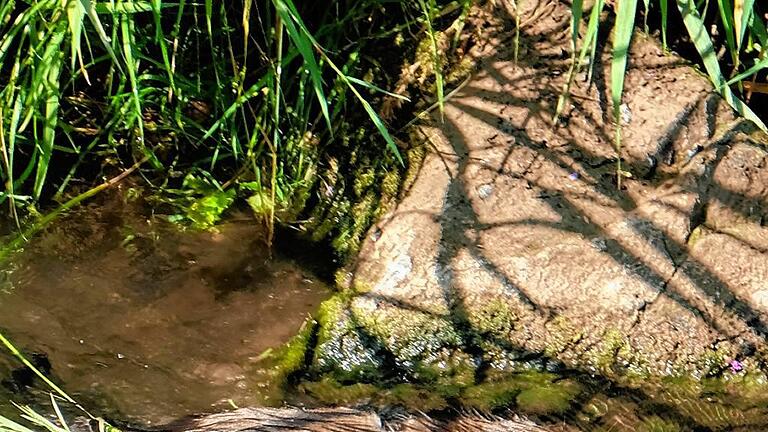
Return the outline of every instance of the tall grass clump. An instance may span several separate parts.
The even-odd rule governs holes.
[[[767,130],[766,125],[736,94],[730,86],[736,85],[738,90],[752,90],[758,88],[755,83],[759,73],[768,67],[768,33],[757,2],[750,0],[720,0],[713,2],[686,0],[675,0],[674,5],[679,13],[680,22],[670,21],[668,0],[642,0],[643,28],[648,32],[648,16],[659,14],[663,49],[668,48],[668,33],[679,27],[684,27],[688,38],[698,54],[708,76],[716,88],[735,111],[753,122],[763,130]],[[617,154],[617,181],[620,188],[622,177],[632,175],[621,168],[621,105],[625,74],[629,53],[629,45],[637,20],[638,0],[622,0],[613,3],[616,16],[613,26],[613,47],[611,59],[610,87],[612,96],[613,116],[616,130],[614,143]],[[567,104],[570,90],[577,72],[585,67],[589,70],[588,76],[591,81],[595,56],[600,55],[597,51],[597,43],[601,14],[608,3],[602,0],[595,1],[587,12],[583,0],[573,0],[572,5],[571,37],[572,43],[571,67],[556,109],[555,117],[559,117]],[[728,56],[719,59],[716,44],[721,44]],[[716,8],[717,16],[706,17],[710,8]],[[719,29],[717,33],[707,31],[712,26]],[[724,41],[718,41],[716,35],[724,35]],[[582,22],[582,17],[588,14],[586,25]]]
[[[42,203],[62,200],[98,179],[111,177],[136,164],[157,205],[164,206],[170,217],[202,228],[212,225],[237,198],[245,198],[256,213],[265,217],[271,232],[273,220],[293,220],[314,201],[321,201],[330,187],[327,173],[342,159],[373,165],[380,171],[399,170],[405,162],[387,123],[379,116],[375,103],[385,97],[404,98],[387,90],[406,51],[396,47],[407,35],[412,48],[420,37],[433,39],[437,97],[442,102],[442,70],[435,40],[435,21],[466,10],[470,1],[455,2],[432,0],[409,2],[338,0],[324,3],[289,0],[166,2],[160,0],[104,2],[84,0],[0,0],[0,201],[17,221]],[[361,136],[356,131],[359,126],[371,131]]]

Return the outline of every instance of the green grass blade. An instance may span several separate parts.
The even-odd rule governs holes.
[[[702,59],[706,70],[712,82],[716,88],[721,90],[721,94],[729,105],[741,115],[755,123],[758,127],[764,131],[768,130],[763,122],[750,108],[734,95],[730,88],[727,86],[719,65],[712,42],[706,30],[706,28],[691,0],[678,0],[678,8],[683,18],[684,23],[689,35]]]
[[[198,141],[203,141],[211,137],[222,125],[228,119],[236,113],[238,109],[250,99],[259,94],[271,75],[266,75],[253,85],[232,103],[224,112],[219,119],[218,118]]]
[[[22,89],[17,96],[14,104],[11,118],[11,122],[8,135],[7,161],[8,165],[6,168],[8,180],[6,184],[6,190],[12,198],[15,193],[14,190],[14,183],[15,181],[13,168],[17,134],[19,122],[23,105],[24,93]]]
[[[47,385],[58,394],[70,403],[76,404],[75,400],[49,379],[22,354],[1,332],[0,335],[0,341],[9,351],[13,355],[18,359]]]
[[[758,18],[754,18],[750,23],[751,32],[752,36],[757,38],[763,52],[768,50],[768,30],[766,30],[765,24],[762,20]]]
[[[63,429],[67,432],[71,432],[69,427],[53,394],[49,393],[51,403],[57,418]]]
[[[326,121],[329,132],[333,130],[329,113],[328,102],[323,87],[322,72],[313,52],[313,46],[319,47],[299,16],[298,13],[294,14],[295,8],[291,0],[273,0],[273,4],[284,25],[286,31],[303,58],[306,68],[309,72],[322,114]]]
[[[69,1],[67,4],[67,17],[70,34],[71,63],[70,67],[74,72],[76,62],[78,58],[82,61],[80,50],[83,19],[85,15],[85,10],[82,3],[78,1]]]
[[[620,116],[620,111],[621,97],[623,92],[625,73],[629,55],[629,47],[634,27],[634,22],[637,4],[637,0],[623,0],[618,3],[618,9],[616,21],[614,29],[615,33],[613,47],[611,66],[611,88],[614,116],[618,120]]]
[[[95,10],[97,14],[133,14],[151,12],[155,9],[157,0],[153,0],[149,1],[122,1],[117,3],[105,2],[97,2],[95,5]]]
[[[745,34],[753,14],[754,0],[734,0],[734,21],[736,32],[736,38],[737,54],[741,50]]]
[[[567,80],[560,95],[553,119],[559,118],[568,101],[571,87],[576,74],[585,61],[588,54],[594,52],[599,28],[600,16],[604,6],[604,0],[597,0],[592,9],[588,23],[586,32],[584,36],[578,58],[573,60],[570,67]],[[582,14],[581,0],[573,4],[578,6],[578,10],[572,9],[575,13]],[[572,29],[572,38],[578,38],[578,26]],[[592,65],[590,61],[590,67],[589,79],[591,82]],[[594,58],[594,54],[589,57]]]
[[[650,0],[643,0],[644,13],[643,18],[643,29],[646,34],[649,30],[648,25],[648,17],[650,10]]]
[[[276,38],[277,42],[276,47],[277,52],[276,59],[274,77],[273,108],[273,114],[274,128],[272,142],[272,151],[274,156],[280,144],[280,115],[281,93],[282,62],[283,58],[283,20],[278,18],[275,26]],[[270,220],[272,224],[274,214],[271,214]],[[275,170],[273,169],[270,171],[274,174]],[[271,189],[274,193],[274,188]]]
[[[0,431],[7,432],[37,432],[11,420],[5,417],[0,415]]]
[[[663,48],[665,51],[668,49],[667,38],[667,33],[668,11],[668,0],[660,0],[661,20],[662,44]]]
[[[371,119],[377,129],[385,140],[389,149],[392,151],[400,164],[405,165],[396,144],[383,121],[378,115],[367,100],[363,97],[349,79],[330,59],[326,57],[330,67],[337,73],[340,78],[349,88],[363,106],[370,119]]]
[[[738,58],[734,58],[737,54],[737,50],[735,38],[734,19],[733,14],[734,8],[730,0],[718,0],[718,9],[726,37],[726,45],[734,63],[737,64]],[[681,1],[686,4],[690,0],[678,0],[678,8],[681,8]],[[691,10],[695,10],[698,17],[698,11],[694,5],[690,5]],[[703,19],[699,18],[703,23]]]
[[[207,30],[209,35],[212,35],[212,22],[213,8],[213,4],[212,0],[205,0],[205,14]]]
[[[56,425],[45,417],[31,408],[27,406],[20,406],[16,405],[22,411],[21,417],[36,426],[46,431],[51,432],[66,432],[69,430],[63,428]]]
[[[41,11],[55,3],[55,0],[44,0],[33,5],[28,9],[18,15],[11,26],[10,30],[0,38],[0,64],[2,64],[8,51],[16,40],[17,33],[29,30],[27,26],[30,20],[38,15]]]
[[[411,101],[408,97],[395,93],[385,90],[373,84],[363,80],[349,76],[347,76],[347,79],[352,82],[359,85],[370,89],[374,91],[380,92],[395,98],[406,101]]]
[[[104,47],[112,59],[116,67],[123,73],[122,67],[111,45],[111,39],[107,35],[96,10],[93,3],[89,0],[79,0],[82,4],[83,7],[98,35]]]
[[[149,158],[153,166],[157,169],[161,168],[162,164],[146,145],[144,131],[144,127],[142,105],[142,99],[140,95],[140,84],[136,74],[138,67],[134,54],[135,48],[133,22],[128,15],[121,15],[119,18],[121,32],[122,48],[122,52],[125,62],[131,89],[133,112],[133,116],[138,128],[139,147],[144,155]]]
[[[735,76],[722,85],[724,86],[729,86],[746,78],[757,73],[762,70],[768,68],[768,56],[759,61],[754,65],[745,71]],[[722,87],[718,87],[718,91],[722,91]]]
[[[573,0],[571,7],[571,63],[568,74],[568,78],[560,94],[553,119],[556,121],[562,113],[569,98],[570,90],[574,80],[578,66],[577,59],[577,46],[581,21],[583,14],[583,0]]]
[[[45,99],[45,108],[42,120],[43,135],[41,140],[36,143],[39,150],[33,193],[35,200],[40,197],[46,179],[54,144],[56,127],[58,119],[59,103],[60,94],[59,89],[59,82],[63,55],[60,50],[65,33],[60,25],[57,32],[55,31],[44,52],[42,64],[39,69],[39,74],[35,81]]]
[[[428,3],[424,0],[418,0],[425,20],[427,33],[430,40],[430,45],[433,63],[434,75],[435,75],[437,99],[439,111],[442,119],[444,112],[444,90],[442,70],[442,65],[440,59],[440,52],[436,35],[432,23],[432,2]]]
[[[637,5],[637,0],[623,0],[618,3],[618,8],[614,32],[614,37],[611,67],[611,94],[613,106],[614,120],[616,124],[615,143],[617,154],[617,176],[619,188],[621,183],[622,174],[621,161],[621,103],[624,86],[625,74],[629,56],[629,48],[634,28],[634,23]]]
[[[395,143],[386,126],[367,100],[350,84],[350,88],[357,97],[377,129],[385,140],[389,149],[395,154],[395,156],[401,165],[404,165],[404,162]]]
[[[577,49],[577,45],[579,36],[579,32],[583,15],[583,0],[573,0],[571,7],[571,46],[574,60],[575,60]]]

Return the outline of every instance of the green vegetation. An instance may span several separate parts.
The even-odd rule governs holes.
[[[301,219],[313,238],[329,240],[342,257],[355,252],[367,226],[391,205],[401,182],[404,157],[391,132],[410,122],[381,107],[386,99],[411,105],[407,98],[389,90],[407,55],[415,54],[422,75],[430,77],[426,91],[436,98],[432,109],[444,110],[447,87],[468,72],[461,59],[452,58],[472,0],[399,2],[340,0],[330,8],[293,0],[223,3],[169,3],[158,0],[121,2],[0,0],[0,176],[4,182],[0,197],[17,223],[52,200],[67,209],[113,183],[107,182],[78,200],[66,202],[102,177],[109,178],[129,169],[137,170],[149,187],[151,202],[164,208],[170,219],[204,229],[214,225],[231,205],[245,201],[273,232],[275,220],[289,224]],[[615,2],[611,88],[617,154],[621,153],[621,99],[629,45],[639,9],[643,11],[643,27],[658,15],[664,47],[679,16],[711,80],[735,109],[764,128],[762,121],[730,90],[767,67],[768,35],[756,1],[742,0],[710,2],[676,1],[679,15],[670,16],[668,0]],[[586,65],[591,80],[605,0],[586,4],[578,0],[572,3],[572,65],[554,116],[562,114],[577,72]],[[21,241],[48,222],[31,217]],[[628,176],[617,157],[617,179]],[[706,30],[713,22],[720,30],[716,38]],[[716,54],[722,44],[728,53],[719,60]],[[514,37],[516,54],[520,31],[516,25]],[[514,12],[523,5],[512,2]]]
[[[404,57],[421,37],[432,42],[434,91],[443,106],[443,61],[438,54],[438,24],[463,22],[471,2],[424,0],[417,3],[374,0],[334,2],[333,7],[289,0],[246,2],[169,2],[156,1],[104,2],[44,0],[24,2],[0,0],[0,175],[4,184],[0,196],[19,226],[26,215],[37,214],[36,207],[65,200],[84,185],[116,174],[137,163],[155,204],[166,206],[173,219],[202,229],[214,225],[226,209],[241,198],[272,228],[274,221],[294,222],[307,207],[317,208],[312,220],[319,229],[339,202],[344,213],[353,208],[367,214],[357,225],[333,234],[342,251],[351,248],[345,243],[359,236],[376,211],[371,195],[381,195],[372,181],[366,190],[343,188],[348,168],[377,180],[381,172],[389,195],[405,163],[390,131],[405,121],[387,124],[377,112],[383,98],[409,103],[406,97],[388,91]],[[392,51],[391,59],[380,57],[381,52]]]
[[[768,130],[762,119],[734,93],[730,86],[736,84],[743,90],[742,81],[751,77],[753,85],[760,70],[768,68],[768,32],[754,0],[720,0],[716,2],[718,17],[706,19],[710,6],[710,1],[677,0],[676,5],[688,36],[700,58],[711,81],[732,108],[764,130]],[[632,174],[622,169],[621,156],[622,95],[624,88],[624,79],[628,61],[630,41],[637,21],[637,0],[615,1],[615,21],[613,25],[610,85],[615,131],[614,143],[617,156],[617,184],[621,188],[621,179]],[[591,82],[595,58],[598,54],[597,43],[603,11],[608,3],[604,0],[597,0],[592,3],[586,28],[582,31],[582,17],[586,11],[584,0],[574,0],[572,4],[571,37],[572,49],[570,70],[555,112],[556,119],[564,112],[576,73],[584,66],[588,67],[588,78]],[[660,27],[664,49],[668,48],[668,33],[680,24],[669,20],[668,0],[651,1],[643,0],[644,20],[643,27],[648,32],[648,17],[652,14],[660,14]],[[725,34],[724,48],[729,55],[722,60],[718,58],[716,34]],[[727,81],[722,70],[725,66],[732,68]],[[721,30],[711,33],[707,30],[711,25]]]

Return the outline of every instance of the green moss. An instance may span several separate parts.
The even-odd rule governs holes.
[[[310,395],[314,398],[324,403],[338,405],[347,405],[364,402],[379,392],[379,388],[374,385],[370,384],[357,383],[348,385],[343,385],[330,377],[326,377],[321,380],[313,382],[305,382],[300,385],[300,390]]]
[[[254,393],[261,398],[263,403],[271,405],[279,405],[283,400],[289,377],[302,371],[307,367],[306,356],[314,332],[318,323],[310,319],[305,322],[299,332],[288,342],[273,353],[268,351],[262,355],[260,366],[264,366],[255,371],[255,381],[262,384],[254,388]]]
[[[642,423],[635,429],[639,432],[679,432],[683,430],[680,425],[671,421],[663,419],[657,416],[653,416],[648,418],[643,419]]]
[[[461,394],[461,401],[465,406],[478,409],[484,411],[490,411],[496,408],[510,406],[514,401],[516,397],[522,390],[520,383],[514,380],[507,380],[499,382],[490,382],[482,383],[467,389]]]
[[[452,84],[457,83],[470,75],[476,66],[476,62],[474,58],[470,56],[464,56],[460,61],[453,66],[449,72],[446,77],[446,84]]]
[[[341,291],[344,291],[349,289],[352,282],[352,275],[347,268],[343,267],[338,269],[334,272],[334,284],[335,288]]]
[[[599,345],[591,356],[591,360],[595,367],[596,367],[605,373],[612,374],[615,372],[613,368],[618,362],[619,358],[631,357],[632,353],[631,348],[623,332],[615,328],[609,328],[603,334]]]
[[[391,307],[382,308],[372,312],[369,308],[353,304],[352,312],[356,319],[365,329],[367,334],[380,341],[401,368],[410,372],[413,379],[419,382],[432,384],[439,393],[449,396],[456,394],[460,388],[473,384],[476,366],[471,356],[462,350],[463,342],[462,336],[449,321],[442,317],[422,312]]]
[[[688,237],[687,244],[689,248],[693,248],[698,241],[703,237],[704,233],[704,230],[701,225],[697,226],[693,229]]]
[[[551,342],[545,347],[545,355],[552,357],[556,357],[570,346],[580,341],[583,337],[583,332],[579,331],[570,321],[568,318],[562,315],[557,315],[548,323],[547,328],[550,335]]]
[[[317,320],[320,326],[317,335],[317,344],[315,348],[312,371],[320,375],[329,375],[341,382],[357,382],[361,381],[374,382],[381,380],[386,372],[383,366],[383,360],[380,354],[381,348],[380,341],[373,338],[361,327],[359,322],[349,313],[349,298],[347,294],[340,293],[321,304],[317,314]]]
[[[307,352],[312,335],[317,326],[317,322],[311,319],[305,322],[298,334],[293,337],[281,350],[276,356],[280,359],[277,367],[281,376],[286,377],[301,370],[306,366],[305,361]]]
[[[475,330],[482,335],[490,335],[494,337],[500,337],[504,339],[514,330],[514,324],[518,318],[508,303],[502,299],[493,299],[483,303],[482,309],[470,313],[468,318]]]
[[[368,167],[367,168],[356,170],[354,177],[354,188],[353,188],[355,196],[360,197],[373,185],[376,179],[376,172],[372,168]]]
[[[399,191],[401,178],[400,173],[396,170],[388,170],[384,175],[382,179],[381,186],[382,197],[387,199],[396,197]]]
[[[569,408],[573,399],[581,392],[581,388],[576,382],[568,380],[557,380],[557,376],[551,373],[528,370],[524,372],[510,374],[469,387],[462,394],[460,399],[463,404],[469,407],[488,411],[498,408],[510,406],[514,402],[520,410],[534,414],[549,414],[562,413]]]
[[[412,187],[420,171],[421,166],[426,156],[427,148],[424,137],[419,136],[420,132],[418,128],[413,128],[410,133],[410,140],[413,146],[406,152],[407,164],[407,170],[403,179],[401,187],[401,190],[406,191]]]
[[[426,412],[445,409],[449,406],[445,398],[433,390],[406,383],[397,385],[381,393],[378,403],[386,406],[401,405],[409,408],[416,409]]]
[[[568,381],[560,381],[556,383],[549,383],[542,386],[534,386],[524,390],[517,395],[516,402],[517,406],[521,411],[532,414],[559,414],[568,410],[578,392],[578,387],[575,383]]]

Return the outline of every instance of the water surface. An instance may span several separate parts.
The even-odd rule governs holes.
[[[0,294],[0,329],[28,353],[44,353],[51,364],[51,373],[67,392],[99,413],[147,424],[162,423],[191,413],[220,411],[234,404],[241,406],[271,404],[255,379],[271,348],[278,347],[292,337],[329,292],[326,287],[311,274],[286,257],[270,257],[257,223],[246,217],[224,224],[213,232],[180,232],[173,226],[113,203],[103,206],[91,206],[71,216],[37,238],[18,259]],[[14,400],[25,397],[8,381],[14,363],[5,357],[0,363],[0,375]]]

